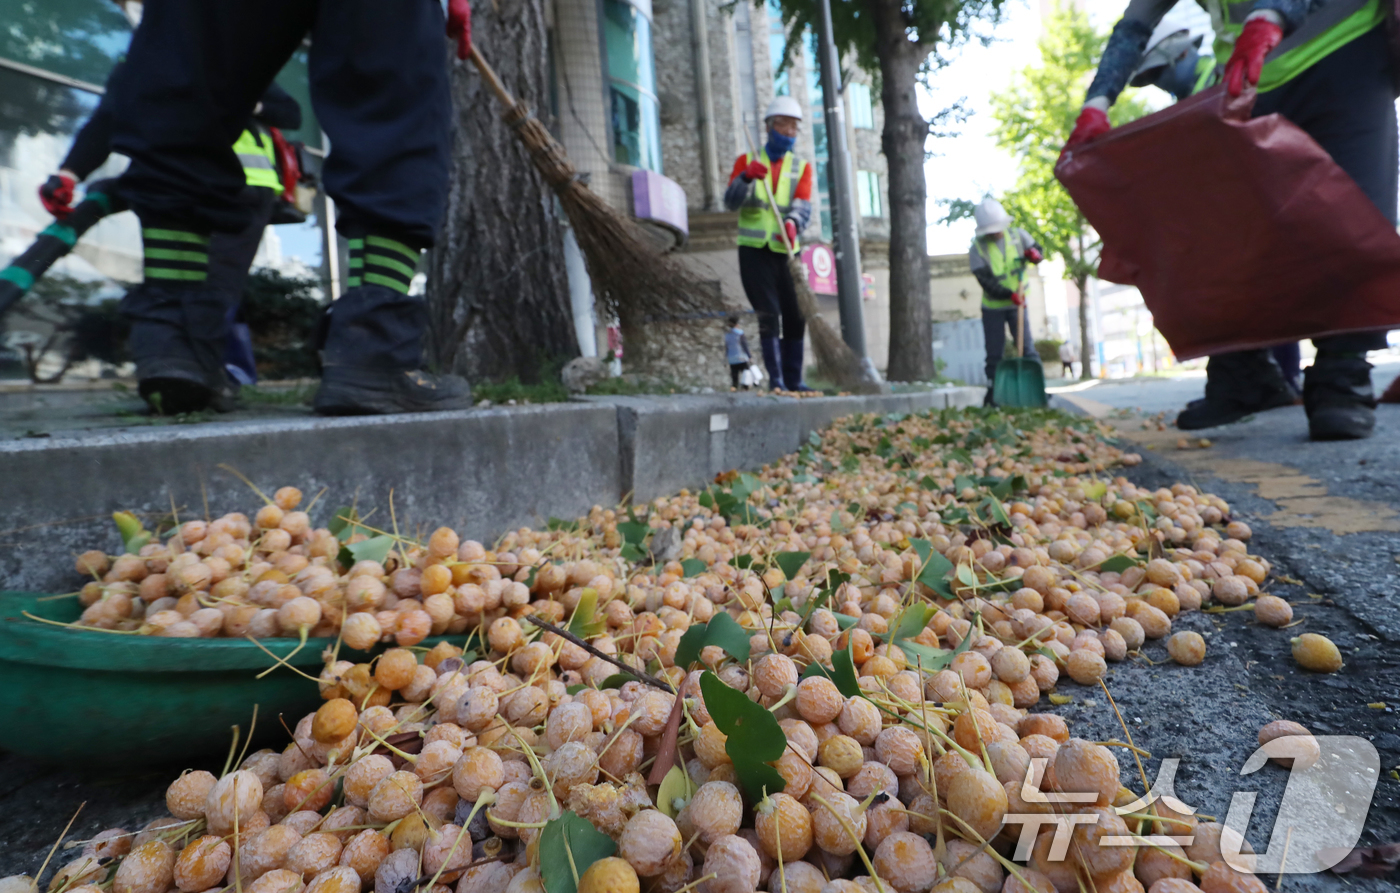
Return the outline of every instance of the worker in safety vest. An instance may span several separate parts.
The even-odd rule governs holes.
[[[1380,0],[1201,0],[1211,17],[1216,37],[1215,58],[1226,58],[1223,77],[1229,95],[1238,96],[1248,84],[1259,89],[1253,115],[1280,113],[1311,136],[1355,182],[1394,226],[1397,215],[1397,173],[1400,168],[1395,110],[1396,72],[1387,43],[1385,3]],[[1384,333],[1354,333],[1313,338],[1318,356],[1304,376],[1303,399],[1313,440],[1362,438],[1373,433],[1375,400],[1366,352],[1387,347]],[[1292,403],[1290,388],[1266,348],[1210,357],[1204,400],[1187,407],[1177,419],[1178,427],[1190,430],[1236,421],[1251,413]],[[1129,80],[1153,29],[1177,0],[1131,0],[1123,18],[1115,25],[1066,150],[1109,131],[1107,110]],[[1347,301],[1349,294],[1318,295],[1319,301]],[[1222,246],[1210,245],[1201,250],[1219,251]]]
[[[986,354],[985,369],[988,385],[983,405],[991,405],[996,368],[1003,357],[1008,331],[1014,342],[1019,307],[1024,307],[1030,267],[1043,259],[1043,253],[1032,237],[1022,229],[1012,226],[1012,219],[997,199],[987,197],[974,208],[976,234],[969,251],[971,271],[983,289],[981,310]],[[1028,315],[1022,312],[1022,356],[1037,357]]]
[[[348,290],[333,304],[323,352],[323,376],[313,404],[323,414],[382,413],[468,408],[471,388],[459,377],[431,375],[421,370],[423,337],[429,317],[424,299],[408,294],[422,251],[432,245],[445,209],[452,115],[448,67],[441,56],[444,30],[456,41],[459,59],[470,55],[469,0],[448,0],[446,21],[441,0],[199,0],[148,0],[121,73],[110,86],[113,124],[112,148],[132,159],[115,192],[142,219],[146,279],[123,303],[132,324],[130,343],[142,394],[173,413],[205,408],[221,385],[223,342],[229,326],[224,302],[209,285],[211,233],[244,233],[256,216],[242,199],[247,175],[232,147],[268,85],[309,35],[308,69],[315,110],[332,147],[323,167],[322,181],[337,210],[337,228],[349,241]]]
[[[725,207],[739,212],[738,233],[739,270],[745,293],[758,318],[761,350],[773,390],[806,391],[803,375],[805,326],[788,263],[787,244],[799,251],[798,239],[811,217],[812,166],[792,152],[803,116],[801,105],[790,96],[777,96],[766,110],[767,142],[756,156],[744,154],[736,160],[724,198]],[[781,216],[775,216],[768,196],[772,195]]]

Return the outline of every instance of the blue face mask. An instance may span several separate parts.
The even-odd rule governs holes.
[[[765,149],[770,160],[775,160],[781,158],[791,151],[795,143],[795,137],[788,137],[770,129]]]

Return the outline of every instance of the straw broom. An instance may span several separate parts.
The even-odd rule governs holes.
[[[806,322],[820,369],[841,389],[859,393],[880,393],[882,389],[872,367],[868,368],[830,324],[820,315],[816,299],[808,284],[806,269],[800,261],[787,237],[786,228],[781,226],[782,218],[771,189],[764,189],[771,210],[780,223],[779,233],[788,255],[789,268],[800,311]],[[745,130],[751,157],[758,157],[751,135]]]
[[[588,188],[558,142],[532,113],[508,91],[494,70],[473,45],[470,58],[493,93],[506,108],[503,118],[527,149],[537,170],[556,194],[574,230],[596,294],[605,311],[627,324],[640,324],[659,319],[673,319],[679,315],[717,316],[725,312],[721,302],[696,275],[679,263],[651,248],[652,238],[635,221],[616,211]]]

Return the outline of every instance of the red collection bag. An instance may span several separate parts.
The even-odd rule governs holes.
[[[1400,328],[1400,235],[1355,183],[1303,130],[1277,114],[1250,119],[1255,94],[1251,89],[1233,100],[1218,86],[1068,151],[1055,173],[1103,241],[1099,278],[1138,287],[1159,329],[1180,360],[1283,343],[1330,334]]]

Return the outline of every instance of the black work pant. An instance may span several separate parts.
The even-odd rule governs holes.
[[[994,309],[983,306],[981,313],[984,331],[984,343],[986,354],[985,370],[989,386],[994,382],[996,368],[1003,356],[1008,332],[1015,338],[1017,310],[1016,306]],[[1022,355],[1026,357],[1038,356],[1034,347],[1028,314],[1023,322],[1023,336]]]
[[[798,303],[787,255],[764,248],[740,246],[738,250],[740,275],[747,299],[758,317],[760,338],[802,339],[805,334],[805,322]]]
[[[1252,113],[1256,116],[1278,112],[1306,132],[1347,172],[1393,226],[1397,220],[1397,179],[1400,168],[1400,140],[1397,136],[1394,79],[1383,25],[1342,46],[1286,84],[1259,95]],[[1319,350],[1358,351],[1385,349],[1386,339],[1384,332],[1341,334],[1313,340]],[[1347,301],[1348,295],[1319,296],[1334,301]]]
[[[340,231],[349,236],[378,232],[421,247],[430,246],[443,216],[449,158],[451,109],[442,6],[437,0],[149,0],[113,90],[113,149],[132,158],[130,167],[121,179],[121,194],[144,221],[174,223],[205,231],[240,232],[250,224],[250,211],[239,199],[245,176],[231,148],[269,83],[309,33],[310,88],[315,111],[333,146],[321,173],[325,190],[336,201]]]

